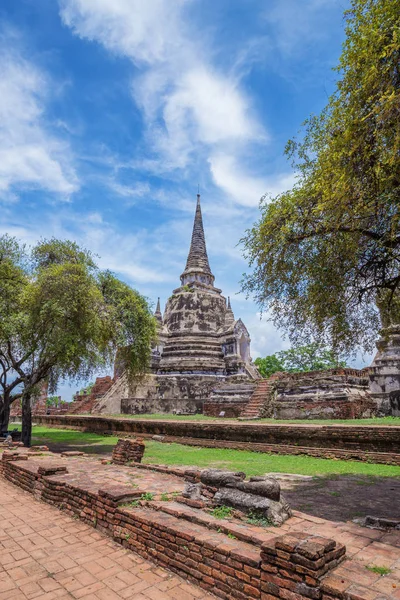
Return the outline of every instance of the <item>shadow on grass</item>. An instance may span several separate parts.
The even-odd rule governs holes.
[[[389,518],[398,518],[400,502],[400,477],[384,477],[355,474],[345,474],[315,477],[310,480],[297,482],[289,489],[283,490],[283,494],[294,509],[319,517],[335,521],[347,521],[357,517],[364,517],[368,515]]]
[[[41,427],[34,427],[32,434],[32,445],[47,445],[51,451],[56,452],[69,451],[73,450],[82,451],[91,454],[107,455],[111,453],[113,447],[118,442],[118,437],[112,436],[103,436],[86,432],[56,429],[48,429]]]

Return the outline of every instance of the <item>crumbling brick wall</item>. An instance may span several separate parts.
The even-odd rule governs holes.
[[[113,450],[112,455],[112,462],[121,465],[133,463],[141,463],[143,455],[145,450],[145,446],[144,442],[140,439],[119,439],[116,445]]]

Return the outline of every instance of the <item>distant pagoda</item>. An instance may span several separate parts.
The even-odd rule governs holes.
[[[180,277],[181,286],[173,291],[172,296],[168,299],[163,317],[158,302],[155,316],[159,323],[159,343],[153,354],[153,372],[160,374],[212,374],[222,376],[240,374],[245,377],[257,377],[250,356],[250,336],[242,321],[235,319],[230,303],[214,285],[215,278],[211,270],[207,253],[200,201],[200,195],[198,194],[191,242],[185,269]]]

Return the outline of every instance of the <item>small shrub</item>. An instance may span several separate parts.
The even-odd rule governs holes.
[[[255,525],[261,527],[268,527],[275,526],[273,522],[262,514],[256,511],[250,511],[246,520],[247,524]]]
[[[393,571],[389,568],[384,566],[380,566],[372,565],[371,566],[367,565],[366,568],[368,570],[381,576],[387,575],[391,573]]]
[[[233,508],[226,506],[219,506],[212,510],[211,514],[216,518],[219,519],[223,519],[228,518],[232,516]]]
[[[145,492],[147,493],[142,494],[140,498],[141,500],[146,501],[152,501],[154,498],[154,494],[149,492]]]
[[[169,501],[169,497],[167,493],[162,493],[160,497],[161,501],[165,501],[167,502]]]
[[[233,539],[237,539],[235,535],[230,532],[226,535],[228,535],[228,538]]]

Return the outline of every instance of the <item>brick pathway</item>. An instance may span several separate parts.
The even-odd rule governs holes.
[[[112,600],[128,599],[141,600],[194,600],[214,597],[206,592],[131,552],[126,550],[92,528],[64,514],[57,509],[36,500],[30,495],[2,479],[0,483],[0,600],[28,599],[49,600],[57,599]]]

